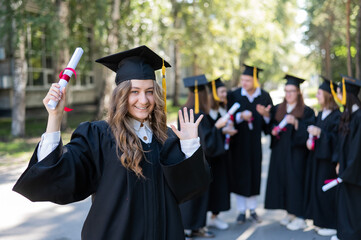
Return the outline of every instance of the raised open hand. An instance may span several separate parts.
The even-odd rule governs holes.
[[[194,123],[194,118],[193,109],[190,110],[189,116],[188,117],[188,112],[186,107],[184,107],[183,112],[179,109],[179,117],[180,131],[173,125],[171,125],[173,132],[177,135],[180,140],[184,140],[196,138],[198,137],[198,128],[199,124],[203,118],[203,115],[200,115],[198,119]]]

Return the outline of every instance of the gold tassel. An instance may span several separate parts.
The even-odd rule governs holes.
[[[342,78],[342,85],[343,89],[342,87],[343,91],[342,89],[343,92],[341,104],[344,105],[342,106],[346,105],[346,91],[345,80],[346,79]]]
[[[257,79],[257,68],[256,67],[252,68],[254,69],[253,73],[254,87],[254,88],[258,88],[260,86]]]
[[[166,69],[164,64],[164,60],[163,58],[162,71],[162,87],[163,91],[164,103],[164,112],[167,113],[167,108],[166,97],[167,99],[166,90],[166,82],[165,75]]]
[[[342,100],[341,102],[341,98],[340,100],[336,93],[334,89],[332,81],[330,81],[330,87],[332,95],[334,99],[337,103],[341,104]]]
[[[215,80],[213,80],[211,84],[212,84],[212,91],[213,97],[216,101],[220,101],[219,97],[218,96],[216,91],[216,87]]]
[[[195,97],[195,114],[198,114],[199,112],[199,106],[198,91],[197,80],[195,80],[195,87],[194,91]]]

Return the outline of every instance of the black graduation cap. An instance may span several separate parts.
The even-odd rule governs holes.
[[[107,67],[116,73],[115,81],[117,85],[124,81],[129,80],[135,79],[144,80],[156,80],[154,71],[162,68],[163,64],[163,59],[150,49],[144,45],[139,47],[107,56],[96,60],[96,62],[100,63]],[[164,61],[164,66],[167,67],[172,67],[168,62]]]
[[[217,94],[217,88],[222,87],[224,87],[225,86],[223,82],[222,81],[221,77],[218,78],[210,82],[208,82],[208,85],[209,89],[212,93],[213,97],[216,101],[220,101],[220,100]]]
[[[321,89],[328,92],[328,93],[332,94],[331,89],[330,83],[331,84],[332,84],[334,91],[337,87],[337,84],[330,80],[324,76],[321,76],[321,77],[323,80],[324,81],[320,84],[319,89]]]
[[[183,79],[184,85],[185,87],[189,88],[190,91],[194,92],[195,96],[195,100],[194,111],[197,115],[199,112],[199,106],[198,91],[202,91],[206,89],[205,87],[208,83],[208,82],[205,75],[203,74],[201,75],[200,75],[189,77]]]
[[[294,85],[298,87],[299,88],[300,88],[300,84],[302,84],[305,80],[288,74],[286,74],[284,78],[284,79],[288,80],[287,81],[285,85]]]
[[[355,94],[353,95],[357,96],[360,90],[361,86],[361,81],[358,79],[354,78],[341,74],[340,74],[345,81],[346,91],[348,93]],[[342,88],[341,89],[342,91]]]
[[[243,64],[245,68],[242,74],[245,75],[254,76],[254,69],[256,69],[256,75],[258,79],[258,73],[262,71],[263,71],[263,69],[255,67],[256,66],[252,66],[244,64]]]
[[[217,88],[225,86],[226,85],[222,82],[222,78],[220,77],[210,82],[208,82],[208,86],[210,91],[212,91],[212,86],[214,81],[215,88],[217,89]]]
[[[193,92],[195,88],[196,84],[197,86],[199,91],[203,90],[205,89],[205,85],[209,84],[208,83],[206,76],[203,74],[201,75],[194,76],[188,77],[183,79],[184,85],[184,86],[188,88]],[[196,83],[197,81],[197,85]]]

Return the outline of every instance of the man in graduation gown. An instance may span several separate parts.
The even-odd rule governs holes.
[[[239,132],[231,138],[230,146],[229,169],[229,177],[230,191],[237,194],[237,208],[239,212],[237,220],[240,223],[245,222],[247,209],[251,210],[250,217],[256,221],[260,221],[255,211],[257,204],[257,196],[260,192],[261,170],[262,155],[261,136],[262,131],[267,129],[266,127],[270,121],[269,114],[270,109],[273,105],[270,95],[259,86],[258,79],[258,73],[263,70],[252,66],[244,65],[245,69],[241,77],[241,87],[228,94],[228,108],[238,101],[240,107],[235,114],[235,127]]]
[[[179,132],[168,129],[168,139],[162,144],[152,132],[152,128],[148,120],[141,122],[131,117],[129,122],[140,141],[144,156],[140,164],[144,178],[140,177],[133,171],[124,167],[117,154],[122,154],[117,147],[116,140],[108,122],[104,121],[82,123],[74,132],[70,142],[63,147],[60,137],[60,126],[59,121],[52,122],[48,121],[47,133],[42,136],[42,140],[38,145],[31,159],[28,167],[17,182],[13,189],[33,201],[49,201],[60,204],[66,204],[82,200],[92,195],[92,204],[82,230],[82,239],[105,239],[109,240],[130,239],[148,239],[161,240],[173,239],[184,240],[184,233],[178,204],[202,194],[208,186],[210,181],[210,175],[199,142],[194,138],[187,140],[190,146],[185,146],[187,142],[178,138]],[[155,80],[154,71],[162,67],[162,59],[147,47],[144,46],[102,58],[97,61],[116,71],[116,85],[120,84],[124,81],[135,79],[140,80]],[[58,106],[54,111],[61,113],[65,101],[53,86],[45,99],[51,94],[61,99]],[[195,129],[194,124],[189,120],[188,115],[181,119],[185,125]],[[49,120],[55,114],[47,109],[49,113]],[[171,66],[164,61],[165,66]]]
[[[361,85],[361,81],[347,76],[342,76],[346,82],[345,86],[347,94],[346,100],[345,109],[341,118],[340,129],[337,150],[334,156],[334,162],[339,162],[339,177],[344,181],[338,186],[337,195],[337,238],[344,240],[352,240],[361,239],[361,155],[361,103],[357,96],[360,90]]]

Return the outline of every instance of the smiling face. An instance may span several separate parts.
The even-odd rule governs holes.
[[[133,118],[143,123],[149,117],[153,110],[155,105],[154,94],[154,80],[131,80],[131,88],[128,99],[128,112],[131,116]]]
[[[289,84],[287,84],[284,89],[285,89],[285,98],[287,103],[289,104],[293,104],[297,103],[299,92],[299,87],[298,89],[295,85]]]
[[[227,102],[227,88],[223,86],[222,87],[218,87],[217,90],[217,95],[219,98],[221,103],[222,102],[226,104]]]

